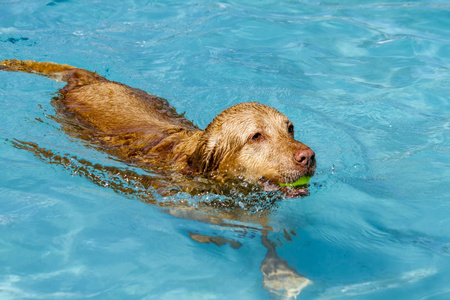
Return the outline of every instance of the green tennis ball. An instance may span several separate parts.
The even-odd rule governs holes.
[[[280,183],[278,184],[282,187],[287,187],[285,186],[292,187],[299,186],[308,184],[310,181],[310,177],[309,177],[305,175],[300,178],[295,182],[291,183]]]

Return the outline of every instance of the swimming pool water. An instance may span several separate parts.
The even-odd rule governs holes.
[[[318,168],[309,197],[281,201],[268,215],[269,223],[273,228],[268,237],[277,244],[278,255],[314,283],[303,290],[297,299],[450,299],[450,88],[450,4],[446,1],[177,1],[136,1],[9,0],[0,2],[0,60],[13,58],[66,63],[98,72],[103,76],[166,98],[174,107],[203,128],[222,110],[239,102],[256,101],[273,106],[288,116],[295,125],[296,138],[312,147],[318,157]],[[268,249],[262,246],[258,222],[241,221],[234,227],[210,224],[165,214],[155,207],[98,185],[57,164],[51,164],[14,145],[14,141],[31,142],[61,155],[126,169],[124,165],[64,134],[52,117],[56,114],[49,101],[63,84],[29,74],[0,72],[0,299],[59,299],[63,298],[124,299],[271,299],[270,293],[263,288],[263,276],[260,267]],[[190,238],[191,233],[224,237],[242,243],[240,248],[199,243]]]

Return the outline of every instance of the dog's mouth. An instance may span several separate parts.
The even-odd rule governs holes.
[[[311,177],[315,174],[309,172],[301,176],[297,176],[288,178],[282,182],[275,182],[267,179],[263,179],[259,182],[263,188],[263,190],[267,192],[280,191],[284,194],[286,198],[300,197],[309,195],[309,183],[294,185],[289,185],[289,183],[294,183],[304,176]]]
[[[276,185],[280,185],[293,184],[297,182],[300,179],[304,177],[308,177],[310,178],[314,176],[315,172],[315,166],[314,166],[312,167],[311,167],[306,170],[293,170],[284,172],[277,177],[272,179],[273,178],[267,178],[265,179],[269,181]],[[295,186],[299,185],[300,184],[295,184]]]

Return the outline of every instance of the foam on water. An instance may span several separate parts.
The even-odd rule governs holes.
[[[203,128],[222,110],[239,102],[256,101],[273,106],[288,116],[295,125],[296,138],[312,147],[318,159],[317,175],[311,179],[311,196],[280,201],[264,217],[272,228],[267,237],[275,243],[277,254],[299,273],[314,282],[301,291],[299,299],[445,299],[449,298],[450,258],[450,100],[450,7],[446,1],[385,2],[337,1],[160,1],[14,1],[0,3],[0,60],[11,58],[55,61],[97,71],[103,76],[166,98],[174,107]],[[130,196],[114,192],[111,187],[98,185],[68,168],[50,163],[15,145],[18,141],[34,143],[61,156],[125,170],[129,167],[65,135],[56,121],[50,99],[63,84],[30,74],[0,72],[0,292],[1,299],[118,298],[173,299],[271,299],[270,293],[263,288],[263,275],[260,268],[268,249],[261,244],[262,226],[254,216],[238,219],[231,216],[222,223],[208,222],[188,210],[170,214]],[[216,237],[215,241],[225,241],[223,246],[192,240],[194,235]],[[165,200],[179,201],[179,195]]]

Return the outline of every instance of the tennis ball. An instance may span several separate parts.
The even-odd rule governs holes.
[[[305,175],[300,178],[295,182],[291,183],[280,183],[278,184],[282,187],[289,186],[287,187],[292,187],[304,185],[309,183],[310,179],[311,178]]]

